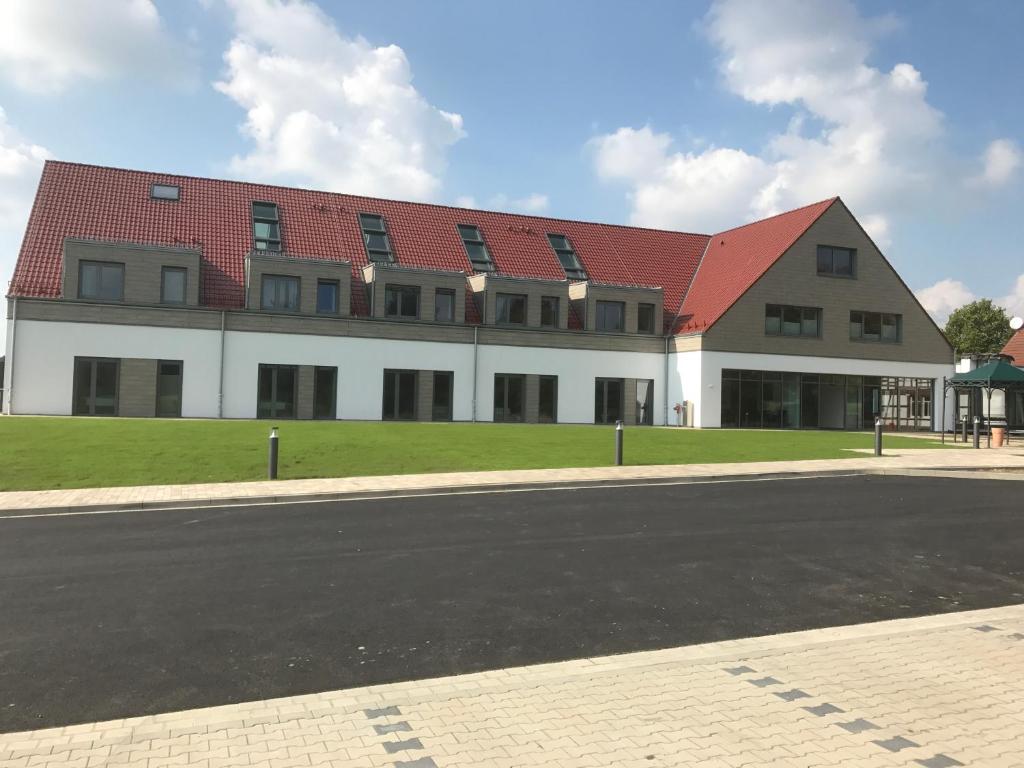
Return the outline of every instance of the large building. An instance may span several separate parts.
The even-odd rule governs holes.
[[[46,163],[8,296],[4,409],[9,413],[179,417],[369,419],[665,424],[711,427],[861,429],[878,415],[893,429],[936,428],[943,377],[953,373],[953,352],[945,338],[839,197],[713,235],[675,232],[456,208],[237,182],[55,162]]]

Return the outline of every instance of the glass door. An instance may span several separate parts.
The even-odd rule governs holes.
[[[156,417],[181,417],[181,411],[183,372],[183,361],[158,361]]]
[[[597,378],[595,382],[595,424],[613,424],[617,421],[622,420],[623,410],[624,383],[622,379],[615,379]]]

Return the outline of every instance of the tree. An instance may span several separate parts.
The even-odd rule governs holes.
[[[960,307],[949,316],[944,332],[959,354],[976,354],[999,353],[1013,333],[1009,325],[1009,317],[1004,309],[995,305],[988,299],[981,299]]]

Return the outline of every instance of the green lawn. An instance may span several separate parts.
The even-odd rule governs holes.
[[[265,479],[268,421],[151,420],[26,417],[4,417],[0,419],[0,491],[16,490],[257,480]],[[565,425],[444,424],[351,422],[280,422],[281,479],[476,470],[605,466],[613,464],[613,427]],[[625,435],[626,464],[710,463],[850,457],[849,448],[871,448],[873,437],[869,433],[706,430],[628,428]],[[932,441],[886,435],[886,445],[893,447],[938,447]]]

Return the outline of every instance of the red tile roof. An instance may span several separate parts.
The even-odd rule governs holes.
[[[1002,354],[1011,356],[1011,361],[1015,366],[1024,367],[1024,329],[1016,331],[1002,350]]]
[[[678,333],[700,333],[718,320],[838,198],[833,198],[713,235],[694,279],[686,295],[674,330]]]

